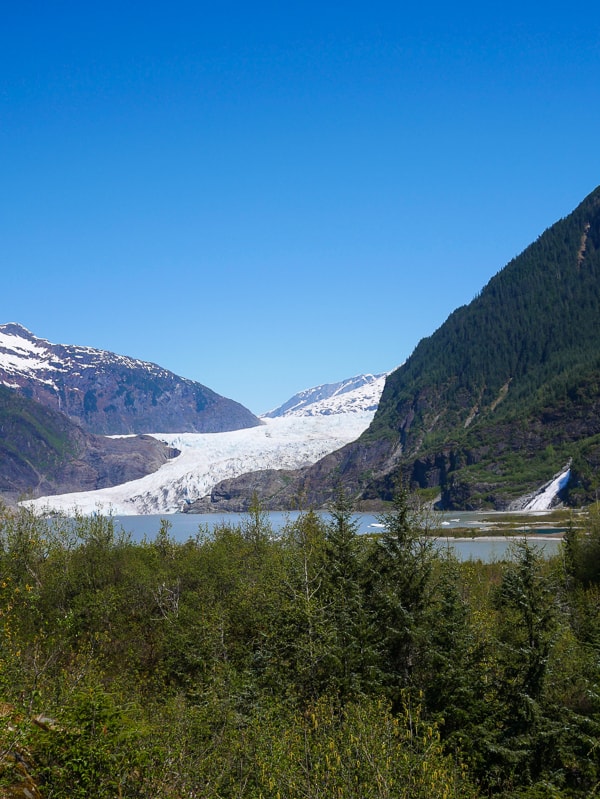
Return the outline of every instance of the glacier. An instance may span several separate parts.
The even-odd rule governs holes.
[[[353,377],[354,384],[350,390],[341,392],[339,383],[327,402],[323,390],[314,393],[314,401],[300,409],[295,402],[290,409],[272,417],[264,415],[260,426],[222,433],[149,433],[155,437],[182,453],[157,471],[140,479],[106,489],[42,497],[20,503],[41,512],[84,513],[102,512],[117,515],[171,514],[181,511],[185,504],[208,494],[219,481],[250,472],[266,469],[294,469],[314,463],[326,455],[355,440],[366,430],[373,418],[385,381],[385,375],[369,376],[363,381]]]

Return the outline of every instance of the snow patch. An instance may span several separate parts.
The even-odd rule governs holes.
[[[0,330],[0,367],[12,372],[31,372],[47,368],[48,352],[47,348],[18,334],[13,334]]]

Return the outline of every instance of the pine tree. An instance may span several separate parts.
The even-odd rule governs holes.
[[[375,677],[374,665],[376,658],[371,620],[365,601],[364,586],[365,566],[362,546],[357,533],[358,525],[352,517],[352,506],[343,490],[339,487],[331,512],[331,517],[326,529],[324,582],[323,587],[327,610],[327,617],[332,629],[332,637],[326,660],[331,688],[342,697],[354,696],[362,692],[365,687],[372,688]]]
[[[382,665],[388,692],[396,709],[404,689],[412,685],[412,676],[423,646],[423,623],[430,596],[433,565],[437,557],[433,548],[433,540],[423,535],[422,514],[410,506],[408,493],[404,485],[400,483],[394,497],[392,510],[380,517],[385,530],[369,554],[369,607],[377,625],[381,649]]]

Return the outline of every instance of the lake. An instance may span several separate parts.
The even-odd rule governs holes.
[[[442,549],[447,547],[461,560],[478,559],[489,562],[506,558],[511,542],[503,536],[493,536],[496,515],[501,518],[500,514],[484,514],[471,512],[436,513],[440,528],[440,535],[435,544]],[[170,534],[177,542],[183,542],[196,536],[199,531],[210,531],[220,524],[238,524],[248,519],[248,515],[235,513],[217,514],[183,514],[128,516],[114,516],[115,521],[136,541],[155,538],[163,519],[170,523]],[[559,528],[546,528],[539,521],[537,516],[527,516],[528,523],[521,528],[533,545],[540,548],[549,556],[559,552],[560,539],[552,536],[563,531]],[[381,530],[379,515],[358,513],[353,515],[359,534],[375,533]],[[298,517],[298,512],[269,512],[267,515],[274,531],[278,531],[289,521]],[[468,532],[459,538],[445,538],[444,532],[459,528]],[[481,537],[472,537],[467,533],[471,530]],[[323,512],[323,518],[329,518],[329,513]]]

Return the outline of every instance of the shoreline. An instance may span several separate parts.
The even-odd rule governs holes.
[[[457,536],[434,536],[435,541],[441,541],[449,543],[454,542],[476,542],[478,541],[491,542],[497,541],[504,542],[527,540],[541,542],[551,540],[562,540],[564,537],[564,533],[559,533],[538,534],[494,535],[489,535]]]

